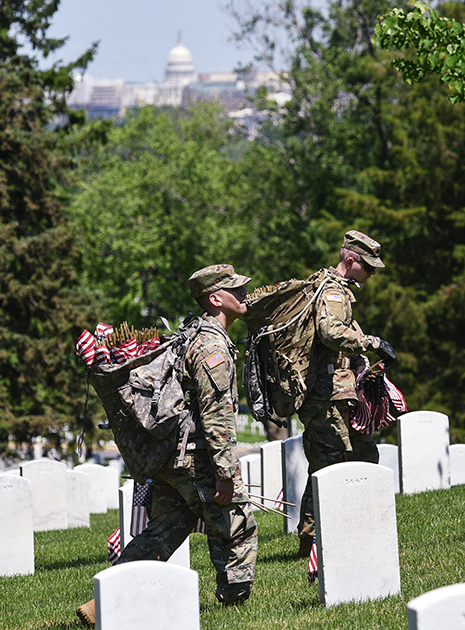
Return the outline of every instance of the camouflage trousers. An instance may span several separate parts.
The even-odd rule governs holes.
[[[156,560],[167,561],[193,530],[199,517],[205,522],[210,556],[217,573],[217,584],[216,597],[223,602],[244,600],[249,597],[254,577],[258,541],[257,526],[249,503],[232,503],[226,506],[220,505],[212,499],[216,491],[214,475],[206,450],[198,450],[190,453],[191,463],[188,469],[173,469],[175,453],[155,477],[151,489],[150,519],[147,528],[127,545],[120,557],[120,563],[138,560]]]
[[[350,423],[350,406],[354,403],[350,400],[324,401],[314,401],[310,400],[305,402],[299,412],[299,417],[305,428],[303,435],[303,445],[305,454],[309,463],[307,484],[302,497],[298,530],[301,539],[312,539],[315,528],[311,474],[325,467],[339,462],[360,461],[378,464],[379,454],[376,444],[371,436],[360,433],[353,428]]]

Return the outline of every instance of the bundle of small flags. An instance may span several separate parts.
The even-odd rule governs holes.
[[[132,505],[130,531],[130,535],[134,537],[143,532],[147,527],[149,518],[147,510],[150,500],[150,486],[147,484],[141,484],[134,482],[133,500]],[[109,560],[113,565],[116,564],[121,554],[121,538],[119,526],[112,535],[107,539],[108,553]],[[206,533],[206,527],[204,522],[199,518],[192,532]]]
[[[358,400],[357,406],[351,419],[351,423],[354,429],[365,434],[372,434],[383,426],[387,426],[396,420],[397,416],[407,411],[407,405],[401,392],[385,375],[384,369],[380,367],[379,371],[372,371],[369,367],[359,374],[356,385]]]
[[[130,359],[144,354],[156,348],[161,344],[157,327],[145,328],[140,331],[128,326],[127,322],[123,322],[118,329],[101,322],[97,325],[94,335],[85,329],[81,334],[76,343],[76,353],[88,367],[105,364],[122,364]]]

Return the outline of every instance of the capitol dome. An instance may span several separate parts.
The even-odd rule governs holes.
[[[192,56],[188,48],[184,46],[180,37],[179,36],[177,45],[171,49],[168,56],[168,60],[165,72],[165,78],[166,82],[175,83],[179,85],[185,85],[197,81],[197,76]]]

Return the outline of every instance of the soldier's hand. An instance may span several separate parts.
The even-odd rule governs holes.
[[[392,364],[397,358],[396,354],[392,346],[387,341],[381,340],[379,347],[376,351],[378,355],[383,361],[386,367]]]
[[[221,505],[229,505],[232,500],[234,492],[234,483],[232,479],[225,480],[216,480],[216,493],[214,497],[214,500]]]

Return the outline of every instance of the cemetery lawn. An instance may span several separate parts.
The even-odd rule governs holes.
[[[345,630],[408,629],[406,605],[410,600],[430,590],[455,583],[465,582],[465,486],[457,486],[449,490],[433,491],[410,496],[396,496],[402,595],[371,602],[344,604],[327,609],[319,603],[318,582],[310,587],[307,580],[307,561],[297,558],[298,536],[283,534],[282,516],[257,513],[259,528],[259,552],[255,584],[251,599],[243,606],[224,609],[214,599],[215,584],[214,571],[209,560],[206,537],[200,534],[191,534],[191,567],[199,573],[201,630],[304,630]],[[84,528],[35,533],[35,575],[0,578],[0,629],[5,630],[34,630],[82,628],[75,615],[75,607],[93,597],[93,575],[110,566],[107,559],[106,541],[118,524],[118,511],[112,510],[104,515],[91,515],[91,529]]]

